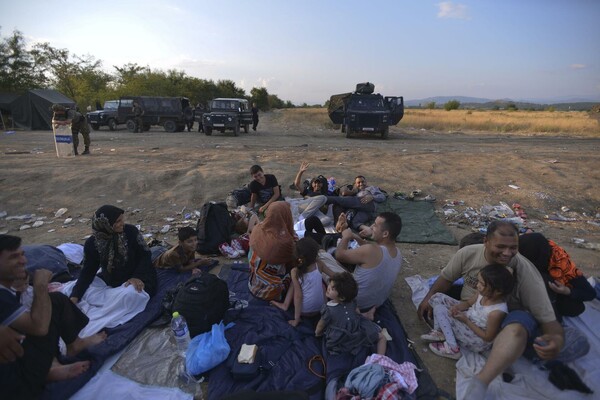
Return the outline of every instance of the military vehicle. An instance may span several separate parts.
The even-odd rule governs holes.
[[[402,119],[404,112],[403,96],[387,96],[385,97],[378,93],[374,94],[374,84],[367,82],[357,84],[355,92],[333,95],[330,99],[328,109],[328,113],[332,123],[341,125],[341,131],[349,138],[352,134],[357,132],[378,133],[384,140],[388,137],[390,125],[395,125]]]
[[[188,98],[184,97],[162,97],[140,96],[125,96],[120,99],[118,110],[119,119],[125,119],[127,125],[127,129],[131,132],[135,132],[135,118],[133,112],[133,103],[136,102],[141,106],[144,112],[142,116],[143,126],[144,131],[149,130],[152,125],[162,126],[166,132],[176,132],[183,131],[185,127],[185,110],[190,107],[190,102]]]
[[[95,111],[89,112],[86,115],[88,123],[89,123],[94,131],[99,130],[103,126],[108,126],[109,130],[113,131],[116,130],[119,124],[123,124],[127,121],[125,119],[119,120],[118,115],[119,100],[109,100],[105,102],[103,108]]]
[[[240,128],[243,128],[245,133],[248,133],[250,124],[252,123],[252,114],[248,100],[237,98],[217,98],[209,101],[209,110],[205,111],[202,116],[203,127],[206,135],[211,135],[214,129],[223,132],[227,130],[232,130],[235,136],[239,136]]]

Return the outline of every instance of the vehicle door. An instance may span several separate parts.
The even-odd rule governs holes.
[[[132,118],[133,116],[133,99],[120,99],[117,111],[117,116],[119,124],[120,123],[125,123],[128,118]]]
[[[390,125],[395,125],[403,118],[404,110],[403,96],[394,97],[390,96],[390,97],[386,96],[385,99],[387,105],[390,110]]]
[[[252,124],[252,113],[249,104],[249,102],[245,101],[240,101],[240,126],[248,125]]]

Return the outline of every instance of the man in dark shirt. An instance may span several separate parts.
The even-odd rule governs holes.
[[[252,108],[251,108],[253,124],[253,128],[252,126],[253,131],[256,131],[257,126],[259,121],[258,112],[259,111],[256,105],[256,103],[252,103]]]
[[[271,174],[264,174],[263,169],[258,165],[253,165],[250,169],[250,173],[253,179],[249,186],[251,193],[250,207],[254,208],[255,204],[262,204],[258,210],[260,213],[264,213],[270,205],[272,203],[279,200],[283,200],[283,196],[281,194],[281,188],[275,176]]]

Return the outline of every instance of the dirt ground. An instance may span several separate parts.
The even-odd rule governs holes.
[[[210,200],[224,200],[229,191],[249,181],[248,167],[260,163],[266,173],[275,173],[287,196],[296,195],[288,188],[302,160],[308,161],[311,166],[306,176],[321,174],[335,177],[338,183],[351,183],[356,174],[366,175],[368,183],[379,186],[388,192],[420,190],[437,198],[435,205],[440,212],[447,199],[465,202],[457,211],[489,205],[521,203],[529,217],[529,224],[564,247],[587,275],[600,276],[600,258],[597,250],[576,247],[573,237],[592,243],[600,243],[600,138],[581,138],[565,136],[517,136],[479,132],[436,132],[412,129],[401,124],[390,129],[389,141],[370,137],[347,139],[320,119],[287,110],[262,114],[258,131],[233,137],[232,133],[206,135],[195,132],[167,133],[158,127],[142,134],[133,134],[123,129],[113,132],[103,129],[92,133],[92,155],[67,158],[56,158],[52,133],[48,131],[0,133],[0,232],[22,236],[26,244],[39,243],[55,245],[67,242],[82,243],[91,232],[90,216],[102,204],[113,204],[126,209],[127,222],[140,225],[144,233],[175,243],[177,226],[195,225],[194,211]],[[436,275],[456,250],[457,246],[401,244],[400,248],[405,261],[392,298],[410,338],[416,341],[416,348],[439,387],[454,395],[454,362],[431,355],[417,337],[428,328],[417,320],[410,292],[404,278],[416,274],[426,277]],[[457,240],[471,231],[471,226],[453,218],[446,221]],[[546,219],[556,213],[576,221],[560,222]],[[23,225],[31,225],[37,220],[44,222],[38,227],[20,230]],[[69,209],[63,216],[54,217],[59,208]],[[158,232],[166,225],[172,226],[166,235]]]

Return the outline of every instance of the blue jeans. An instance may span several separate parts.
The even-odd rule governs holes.
[[[533,347],[533,342],[535,338],[543,334],[538,323],[530,313],[522,310],[513,310],[507,315],[501,325],[502,329],[508,325],[513,323],[517,323],[524,327],[528,335],[526,348],[523,354],[526,358],[538,363],[539,359]],[[588,341],[585,335],[575,328],[563,326],[564,332],[564,345],[556,359],[563,362],[568,362],[573,361],[583,356],[589,352],[590,346]]]

